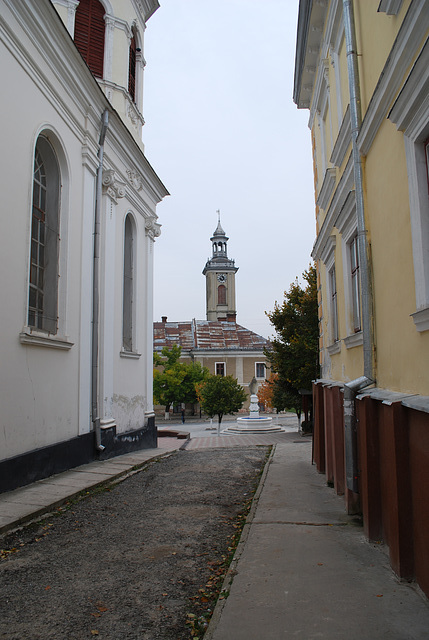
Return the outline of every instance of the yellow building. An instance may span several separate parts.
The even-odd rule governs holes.
[[[343,0],[300,0],[295,67],[294,100],[298,107],[308,109],[313,153],[317,236],[312,253],[319,269],[320,377],[314,384],[315,417],[314,448],[317,466],[333,482],[338,493],[344,493],[348,511],[362,510],[366,534],[372,539],[382,539],[389,545],[392,567],[401,577],[416,578],[425,592],[429,595],[429,556],[426,533],[429,525],[429,181],[428,177],[429,137],[429,0],[382,0],[378,2]]]

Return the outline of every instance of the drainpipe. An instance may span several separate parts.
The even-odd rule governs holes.
[[[358,493],[357,448],[357,441],[355,407],[355,400],[357,392],[374,383],[374,343],[373,306],[370,267],[370,260],[364,211],[363,177],[362,160],[357,141],[362,121],[355,24],[353,8],[353,0],[343,0],[343,12],[345,32],[350,99],[350,106],[353,162],[354,170],[357,226],[361,291],[364,370],[364,375],[346,384],[344,388],[344,416],[345,432],[346,476],[347,486],[352,492]]]
[[[99,412],[98,391],[99,374],[98,363],[99,329],[99,282],[100,240],[100,230],[102,187],[103,160],[104,154],[104,142],[106,133],[108,126],[108,111],[106,108],[102,117],[98,155],[99,162],[96,177],[96,191],[94,223],[93,277],[92,346],[92,377],[91,384],[92,406],[92,420],[96,438],[96,449],[101,453],[105,448],[101,443],[100,420]]]

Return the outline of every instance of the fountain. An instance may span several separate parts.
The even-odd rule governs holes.
[[[272,418],[270,417],[259,415],[259,409],[258,398],[256,394],[257,388],[257,382],[254,376],[251,382],[249,388],[251,394],[250,399],[249,416],[236,418],[238,425],[230,426],[224,430],[224,433],[243,434],[243,433],[252,434],[273,433],[286,431],[281,426],[272,424]]]

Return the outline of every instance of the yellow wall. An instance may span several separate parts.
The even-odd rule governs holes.
[[[412,392],[429,395],[428,361],[421,355],[425,352],[429,355],[429,332],[418,333],[410,316],[416,309],[407,172],[403,136],[390,121],[385,120],[368,154],[365,165],[367,214],[370,221],[370,234],[374,279],[374,290],[376,309],[377,381],[379,386],[396,391]]]
[[[397,16],[388,16],[383,12],[376,12],[376,3],[371,0],[361,0],[353,3],[355,15],[359,71],[361,88],[362,114],[364,114],[380,77],[382,71],[411,1],[409,0],[402,2],[401,10]]]

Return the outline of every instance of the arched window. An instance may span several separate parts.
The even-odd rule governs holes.
[[[134,289],[134,227],[132,217],[129,213],[125,219],[124,242],[124,261],[123,284],[123,349],[130,352],[133,351],[133,321]]]
[[[226,289],[225,285],[220,285],[218,288],[218,304],[221,305],[226,305]]]
[[[136,99],[136,51],[137,49],[135,33],[134,27],[132,31],[132,36],[129,51],[129,64],[128,87],[128,91],[134,103]]]
[[[39,136],[36,146],[34,161],[32,208],[31,242],[29,284],[28,315],[28,325],[55,334],[57,330],[58,300],[58,274],[59,219],[60,185],[60,172],[57,158],[51,145],[44,136]]]
[[[95,76],[102,78],[103,72],[105,25],[104,18],[105,10],[102,4],[97,0],[80,0],[79,4],[76,10],[74,39],[76,46],[93,74]]]

